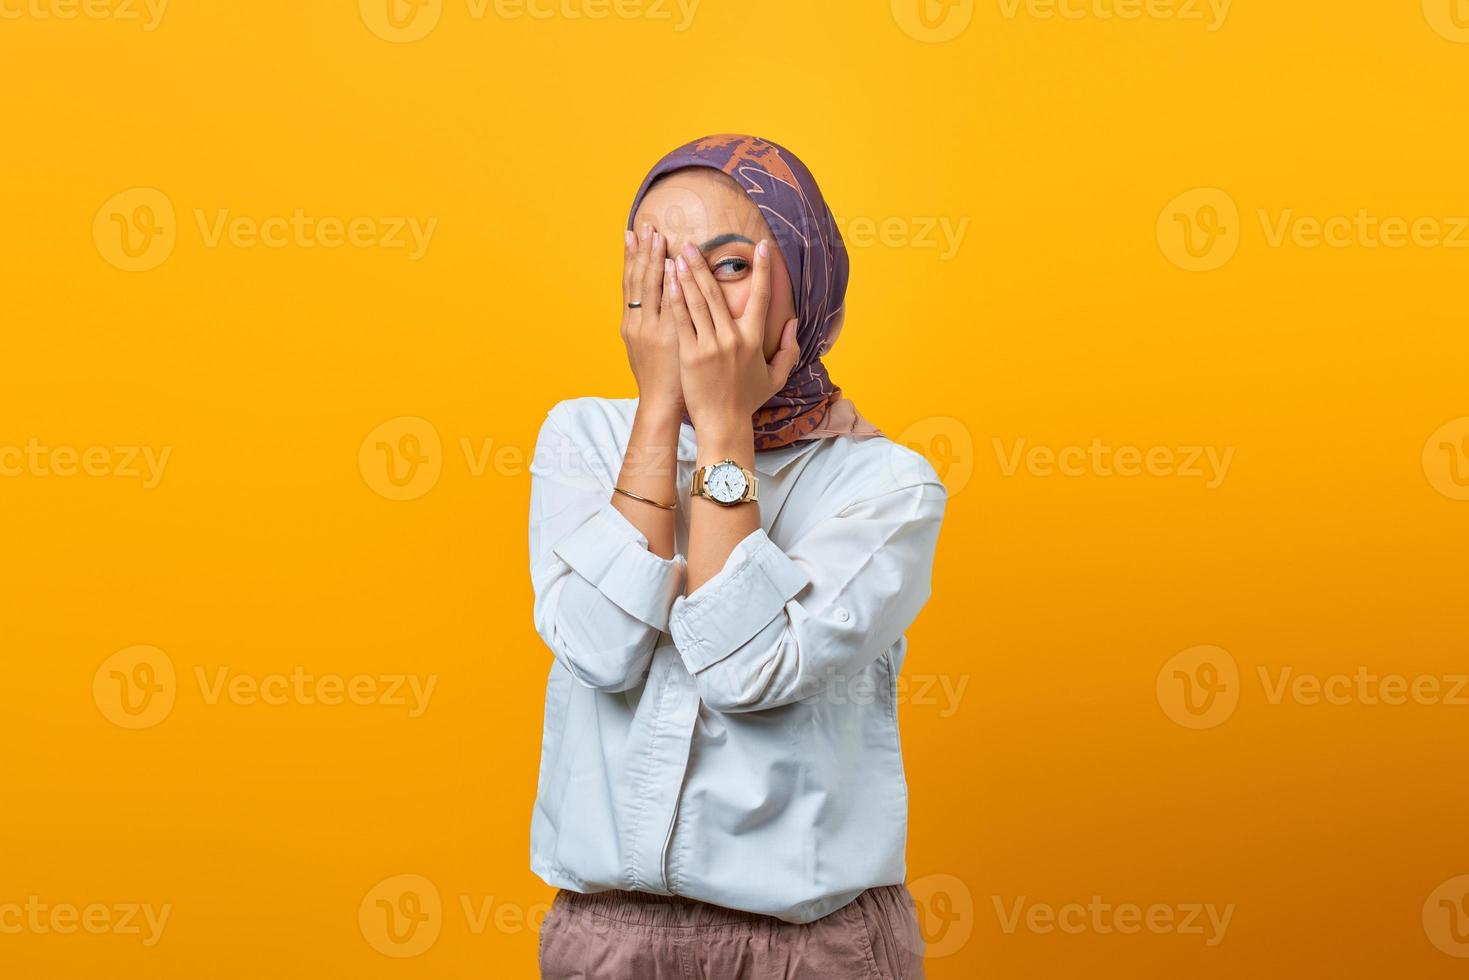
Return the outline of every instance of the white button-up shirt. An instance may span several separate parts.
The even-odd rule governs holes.
[[[532,466],[530,551],[535,627],[554,655],[547,682],[541,762],[531,832],[532,869],[550,885],[587,893],[615,888],[681,896],[796,922],[814,921],[846,904],[865,889],[904,881],[907,799],[896,712],[896,678],[907,650],[904,634],[930,595],[931,565],[947,496],[925,458],[884,438],[828,438],[755,454],[759,504],[761,527],[738,543],[719,574],[683,597],[695,432],[685,424],[679,436],[675,558],[668,561],[648,551],[646,538],[609,503],[630,433],[637,401],[582,398],[555,405],[542,426]]]

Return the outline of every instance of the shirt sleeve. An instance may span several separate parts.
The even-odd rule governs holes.
[[[549,416],[541,429],[532,463],[530,550],[535,629],[559,661],[585,686],[611,692],[634,688],[645,675],[658,637],[667,627],[671,604],[684,585],[685,559],[664,559],[649,551],[647,538],[610,503],[614,467],[619,464],[620,450],[607,446],[600,451],[574,443]]]
[[[895,489],[852,504],[818,524],[783,552],[760,528],[736,545],[721,571],[690,595],[674,600],[669,630],[708,707],[729,712],[769,709],[818,694],[828,685],[838,683],[869,665],[909,627],[930,595],[932,562],[947,496],[941,483],[925,482]]]

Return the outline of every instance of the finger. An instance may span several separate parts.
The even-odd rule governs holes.
[[[783,389],[798,360],[800,351],[796,338],[797,319],[793,318],[786,323],[781,335],[780,346],[769,363],[770,378],[773,393]]]
[[[722,291],[707,264],[702,254],[692,243],[685,243],[682,253],[692,273],[694,281],[705,302],[716,331],[733,327]]]
[[[690,316],[694,330],[700,339],[714,340],[715,336],[715,326],[707,298],[699,287],[692,268],[682,251],[676,259],[676,269],[679,292],[684,305]]]
[[[638,243],[635,257],[632,281],[632,295],[629,302],[642,303],[642,291],[645,278],[652,232],[649,224],[645,222],[641,226],[638,233]],[[640,309],[635,309],[630,311],[633,315],[634,322],[641,322]]]
[[[771,260],[769,242],[763,238],[756,247],[751,289],[743,315],[737,322],[750,339],[757,339],[763,336],[765,324],[771,298]]]
[[[637,239],[635,233],[630,230],[624,230],[624,248],[622,286],[623,301],[625,306],[632,298],[632,279]],[[628,312],[624,307],[624,313]]]
[[[681,349],[687,344],[690,350],[697,342],[696,330],[689,310],[683,296],[684,291],[680,283],[675,265],[670,261],[670,270],[665,294],[667,309],[671,318]]]
[[[666,242],[660,232],[654,231],[650,240],[648,258],[640,295],[644,310],[648,311],[650,316],[654,316],[661,304],[663,273],[666,254]]]

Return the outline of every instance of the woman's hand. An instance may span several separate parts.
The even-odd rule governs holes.
[[[783,387],[800,354],[795,338],[796,319],[785,323],[778,350],[768,364],[763,353],[765,325],[771,297],[770,247],[763,239],[756,248],[751,292],[742,317],[732,318],[719,285],[697,247],[686,243],[675,262],[676,276],[670,283],[672,318],[677,330],[679,363],[685,402],[701,441],[749,438],[754,412]]]
[[[666,259],[664,239],[644,223],[640,237],[627,232],[623,278],[624,312],[621,332],[639,391],[639,400],[616,486],[645,499],[639,500],[622,493],[611,493],[611,504],[647,538],[649,550],[667,560],[675,556],[674,512],[666,507],[676,501],[677,449],[683,407],[676,330],[669,307],[667,285],[672,275],[672,263]],[[637,308],[626,307],[633,302],[642,304]]]
[[[639,392],[639,406],[676,419],[683,414],[683,398],[680,378],[677,336],[671,317],[661,315],[666,302],[664,285],[666,278],[666,241],[645,222],[638,235],[626,231],[623,280],[624,307],[621,332]],[[640,308],[629,308],[630,303],[641,303]]]

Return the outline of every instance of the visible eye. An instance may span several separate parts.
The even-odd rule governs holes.
[[[712,264],[711,268],[715,275],[716,279],[725,280],[737,279],[748,271],[751,266],[750,262],[742,256],[732,255],[718,260]]]

